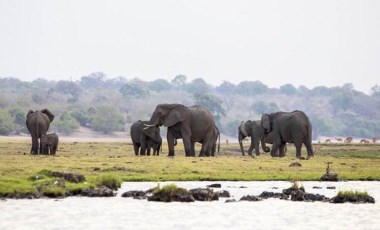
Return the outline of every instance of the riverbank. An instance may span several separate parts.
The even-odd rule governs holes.
[[[194,157],[190,158],[184,157],[183,145],[179,144],[176,148],[176,157],[167,157],[167,144],[163,144],[163,153],[159,156],[135,156],[132,144],[127,141],[103,142],[96,140],[83,142],[69,141],[60,143],[57,154],[53,156],[39,155],[30,155],[30,140],[2,139],[0,145],[0,194],[33,194],[47,189],[49,193],[53,191],[66,196],[88,188],[93,189],[103,184],[126,181],[213,181],[217,180],[224,181],[318,181],[326,171],[327,162],[331,162],[330,167],[330,173],[338,173],[338,180],[380,180],[380,146],[372,144],[364,145],[315,145],[316,152],[315,157],[309,160],[300,160],[295,157],[295,148],[290,146],[286,158],[273,158],[266,154],[262,154],[254,158],[248,156],[242,157],[238,144],[222,144],[220,152],[217,157],[205,158]],[[46,176],[47,172],[69,173],[83,175],[85,180],[77,183],[65,181],[64,187],[59,188],[53,184],[61,179],[53,176]],[[298,167],[290,167],[291,163],[297,163]],[[303,147],[303,157],[307,153]],[[199,150],[199,144],[195,147]]]

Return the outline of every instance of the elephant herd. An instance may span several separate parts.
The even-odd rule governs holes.
[[[132,141],[135,155],[150,155],[151,150],[153,150],[153,155],[159,155],[162,145],[162,139],[160,135],[160,126],[167,127],[168,156],[175,156],[174,148],[177,143],[177,139],[182,139],[184,145],[185,153],[187,157],[195,156],[195,141],[202,145],[199,155],[200,157],[209,156],[214,156],[217,150],[219,153],[220,143],[220,132],[216,124],[213,116],[206,108],[196,105],[190,107],[180,104],[159,104],[156,107],[149,121],[138,121],[132,124],[130,130],[130,134]],[[311,143],[312,139],[312,126],[308,117],[304,112],[296,110],[292,112],[279,112],[267,114],[263,114],[261,120],[242,122],[238,128],[238,140],[243,157],[245,155],[242,140],[247,137],[251,137],[251,144],[247,154],[252,155],[252,152],[255,148],[255,154],[260,156],[259,143],[260,141],[265,152],[271,152],[271,157],[281,157],[285,156],[286,150],[286,143],[294,143],[296,150],[296,157],[301,159],[301,148],[303,143],[306,147],[307,151],[307,159],[314,156]],[[58,136],[55,134],[47,134],[50,124],[54,120],[54,115],[46,109],[39,111],[29,111],[26,121],[26,124],[32,138],[32,143],[31,154],[55,154],[58,144]],[[272,148],[266,147],[267,143],[272,144]]]

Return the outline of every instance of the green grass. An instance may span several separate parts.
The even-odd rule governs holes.
[[[309,160],[298,160],[295,156],[295,149],[291,145],[285,158],[273,158],[266,154],[262,154],[255,158],[240,155],[239,144],[222,145],[220,154],[216,157],[203,158],[195,157],[185,157],[182,142],[177,145],[175,158],[167,157],[167,144],[163,143],[163,153],[159,156],[135,156],[131,143],[124,142],[61,142],[56,156],[29,155],[31,143],[30,139],[20,140],[8,140],[0,139],[0,194],[17,193],[29,194],[38,191],[38,185],[45,182],[50,183],[58,178],[50,178],[48,173],[52,171],[80,174],[85,175],[86,181],[78,184],[66,182],[65,194],[76,194],[83,188],[94,188],[103,184],[117,189],[122,181],[192,181],[207,180],[254,181],[277,180],[296,181],[319,180],[324,173],[328,162],[333,162],[330,166],[330,173],[338,173],[340,180],[380,180],[380,145],[314,145],[318,150],[313,158]],[[48,193],[59,194],[61,189],[47,186]],[[296,161],[300,162],[303,167],[289,167],[289,164]],[[302,156],[306,155],[304,146]],[[195,147],[199,151],[199,144]]]
[[[189,192],[185,189],[180,187],[178,187],[174,184],[170,184],[166,185],[161,188],[159,185],[153,189],[153,193],[156,194],[165,194],[169,196],[172,194],[176,194],[187,195],[188,193]]]
[[[349,199],[357,198],[362,199],[360,198],[364,199],[370,197],[368,193],[365,191],[355,191],[349,190],[351,191],[340,191],[338,192],[338,196],[345,197]]]

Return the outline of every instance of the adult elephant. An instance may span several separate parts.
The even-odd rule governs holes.
[[[148,121],[142,121],[140,120],[134,123],[133,123],[130,129],[130,134],[134,148],[135,156],[139,155],[139,149],[140,151],[140,155],[150,155],[150,150],[151,149],[146,147],[148,147],[148,143],[150,140],[155,143],[159,143],[160,141],[162,144],[162,140],[160,134],[160,128],[156,126],[154,127],[145,127],[148,123]],[[149,150],[147,153],[148,148]]]
[[[36,111],[30,110],[27,114],[26,121],[26,125],[32,139],[32,143],[31,154],[47,154],[46,149],[47,148],[42,148],[41,143],[40,145],[39,140],[43,134],[45,136],[50,126],[50,124],[54,119],[54,115],[47,109],[42,109],[44,110]]]
[[[255,150],[256,155],[260,155],[259,143],[261,140],[261,145],[263,149],[265,152],[269,152],[270,148],[266,146],[266,142],[267,143],[273,144],[272,133],[265,134],[265,130],[261,125],[261,120],[259,120],[253,121],[249,120],[245,122],[243,121],[242,120],[241,124],[238,129],[238,139],[241,151],[243,156],[245,156],[243,145],[243,139],[247,137],[251,137],[251,143],[247,153],[252,156],[252,152],[254,148]]]
[[[307,159],[314,156],[312,148],[312,126],[310,121],[307,115],[301,111],[297,110],[292,112],[279,112],[268,114],[263,114],[261,120],[261,124],[264,129],[266,133],[273,132],[273,143],[271,151],[271,155],[275,157],[281,156],[280,157],[284,156],[285,152],[284,151],[286,143],[294,143],[296,150],[296,157],[301,159],[301,150],[302,144],[305,144],[308,154]]]
[[[219,154],[220,146],[220,132],[217,126],[215,125],[213,129],[213,131],[210,143],[209,145],[209,149],[207,151],[206,156],[210,156],[214,157],[216,152],[216,150]],[[219,138],[219,143],[218,141]]]
[[[212,114],[206,109],[198,105],[189,107],[179,104],[158,104],[150,120],[150,126],[164,126],[168,127],[167,134],[167,139],[169,151],[169,156],[175,156],[174,147],[175,139],[183,138],[183,140],[186,156],[195,156],[194,150],[192,147],[192,143],[198,142],[202,143],[202,147],[199,156],[205,156],[210,142],[212,138],[213,131],[215,124]]]

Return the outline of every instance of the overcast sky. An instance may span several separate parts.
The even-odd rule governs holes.
[[[380,85],[380,1],[372,0],[340,0],[293,1],[275,0],[248,1],[232,0],[190,0],[186,1],[154,0],[119,1],[113,0],[0,0],[0,77],[14,77],[27,81],[42,77],[46,79],[70,79],[78,80],[83,76],[95,72],[104,72],[108,78],[123,76],[129,79],[136,77],[148,81],[163,77],[169,81],[179,74],[187,75],[189,81],[199,77],[214,85],[218,85],[226,80],[235,84],[245,80],[260,81],[271,87],[278,87],[289,82],[296,86],[303,85],[309,88],[323,85],[330,87],[352,83],[355,89],[368,93],[375,84]]]

